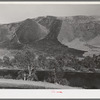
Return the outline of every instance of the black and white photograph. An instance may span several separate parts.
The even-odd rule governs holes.
[[[100,4],[59,4],[37,4],[31,3],[27,4],[23,3],[14,4],[6,3],[0,3],[0,89],[80,89],[100,89]],[[59,93],[62,91],[58,91]],[[54,92],[56,91],[51,91]]]

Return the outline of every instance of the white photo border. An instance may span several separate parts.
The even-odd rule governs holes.
[[[57,89],[44,89],[46,90],[42,89],[1,89],[0,92],[0,99],[100,99],[100,91],[99,89],[95,90],[91,89],[92,90],[87,89],[89,90],[85,89],[87,90],[83,89],[59,89],[61,90]],[[0,2],[0,4],[6,4],[4,5],[15,4],[31,4],[29,5],[36,4],[65,4],[63,5],[67,4],[72,5],[78,4],[83,5],[94,5],[92,4],[100,5],[100,2],[98,1],[90,1],[92,2],[88,1],[87,2],[83,1],[79,2],[80,1],[68,1],[64,2],[66,1],[60,2],[62,1],[58,2],[59,1],[55,2],[57,1],[50,2],[52,1],[45,2],[39,1],[41,2],[37,1],[39,2],[29,1],[31,2],[26,1],[22,2],[24,1],[17,2],[19,1],[13,1],[15,2],[11,1],[7,1],[5,2]],[[59,91],[63,92],[61,93],[57,92]]]

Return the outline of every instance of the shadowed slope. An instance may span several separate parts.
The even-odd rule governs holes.
[[[25,44],[30,43],[32,43],[43,38],[47,35],[47,32],[45,28],[45,30],[42,28],[40,27],[44,27],[40,25],[34,21],[30,19],[28,19],[24,21],[20,26],[16,32],[16,34],[20,42]]]
[[[82,56],[82,55],[84,52],[85,51],[77,50],[69,48],[66,46],[60,43],[57,38],[59,34],[59,32],[61,28],[62,24],[62,20],[58,19],[54,19],[56,20],[52,23],[50,30],[50,31],[47,36],[43,39],[37,42],[35,43],[37,44],[32,45],[39,49],[48,53],[53,54],[68,53],[70,53],[78,56]]]

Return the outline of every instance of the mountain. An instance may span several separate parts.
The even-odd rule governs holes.
[[[79,50],[87,51],[84,56],[87,55],[96,54],[100,54],[100,50],[99,45],[100,47],[99,43],[100,43],[99,37],[100,33],[100,16],[85,16],[79,15],[81,16],[76,16],[62,17],[58,17],[58,19],[62,20],[61,30],[60,31],[57,37],[58,41],[63,44],[71,48],[73,48]],[[49,16],[45,17],[43,17],[37,18],[39,24],[40,22],[40,24],[45,26],[49,25],[50,27],[51,23],[55,20],[55,17]],[[92,49],[91,47],[92,45]]]
[[[93,18],[94,17],[84,16],[75,16],[73,17],[68,17],[63,20],[62,28],[60,32],[59,37],[58,36],[59,41],[63,41],[64,39],[68,41],[68,42],[72,41],[77,38],[78,38],[82,41],[87,41],[92,39],[99,34],[100,34],[100,27],[99,29],[100,25],[100,21]]]
[[[47,17],[42,16],[42,17],[35,18],[35,21],[44,26],[48,29],[50,29],[52,25],[53,22],[55,21],[57,17],[53,16],[45,16]]]
[[[0,43],[0,47],[14,48],[18,48],[22,47],[23,44],[31,43],[43,38],[48,34],[48,30],[43,26],[34,21],[35,20],[29,19],[25,19],[27,20],[17,23],[13,23],[5,25],[7,24],[5,24],[0,26],[0,38],[1,36]]]
[[[16,34],[18,39],[21,43],[25,44],[29,43],[29,44],[37,41],[43,38],[48,34],[48,30],[43,26],[39,24],[31,19],[28,19],[23,22],[22,23],[18,29],[17,28]]]
[[[10,42],[15,35],[15,33],[17,29],[20,25],[22,23],[9,23],[11,24],[6,24],[0,25],[0,48],[4,48],[8,45],[9,45]]]
[[[99,53],[100,51],[100,47],[99,49],[97,45],[100,40],[96,38],[100,35],[100,17],[90,16],[74,16],[72,17],[66,17],[63,21],[62,27],[58,37],[58,40],[63,44],[75,49],[88,51],[88,54],[95,53]],[[97,47],[95,51],[95,49],[91,49],[88,45],[92,45]]]
[[[46,52],[51,54],[56,53],[54,54],[58,53],[58,54],[62,52],[70,53],[76,55],[81,55],[86,51],[88,51],[84,54],[87,55],[95,53],[100,54],[100,39],[99,41],[100,35],[100,17],[98,16],[74,16],[64,17],[46,16],[42,16],[37,18],[31,19],[27,19],[21,22],[8,24],[0,25],[0,46],[1,48],[20,49],[25,45],[27,44],[32,46],[34,48],[43,52]]]

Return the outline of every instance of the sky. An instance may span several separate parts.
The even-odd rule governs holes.
[[[45,16],[49,15],[54,16],[68,16],[83,15],[95,15],[100,16],[100,5],[93,4],[91,5],[84,5],[74,4],[76,5],[70,4],[56,4],[58,5],[54,4],[0,4],[0,24],[9,23],[20,21],[24,20],[28,18],[33,18],[41,16]]]

